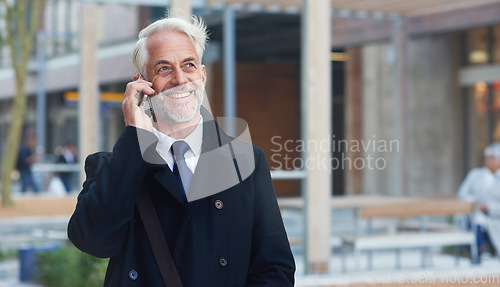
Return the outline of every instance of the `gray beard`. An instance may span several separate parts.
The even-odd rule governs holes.
[[[199,87],[191,83],[189,83],[184,85],[165,90],[159,94],[151,98],[151,101],[155,115],[157,120],[169,124],[180,124],[188,122],[192,120],[200,109],[203,101],[203,94]],[[194,102],[189,102],[176,104],[164,99],[171,93],[183,91],[193,89],[194,93]]]

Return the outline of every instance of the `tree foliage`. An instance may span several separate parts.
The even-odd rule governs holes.
[[[11,120],[8,135],[1,166],[1,184],[2,206],[13,205],[11,194],[12,188],[12,181],[11,174],[15,167],[18,153],[27,105],[27,96],[25,84],[27,73],[27,67],[30,56],[34,46],[39,15],[44,1],[42,0],[31,1],[27,0],[17,0],[11,1],[5,0],[1,0],[0,4],[4,15],[0,19],[4,23],[6,28],[0,36],[0,45],[8,47],[10,54],[11,64],[14,71],[16,90],[11,111]]]

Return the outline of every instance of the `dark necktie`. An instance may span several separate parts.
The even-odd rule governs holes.
[[[184,141],[175,141],[172,145],[171,151],[172,151],[174,159],[173,173],[180,187],[184,194],[185,199],[189,188],[190,184],[193,174],[186,164],[185,159],[185,154],[189,149],[188,144]]]

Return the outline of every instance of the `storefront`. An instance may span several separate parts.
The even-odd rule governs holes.
[[[463,33],[463,40],[464,46],[463,61],[460,73],[460,85],[462,89],[463,113],[463,120],[462,124],[464,131],[463,142],[465,151],[467,155],[464,159],[464,166],[468,169],[483,165],[483,150],[490,142],[500,142],[500,25],[493,25],[466,30]]]

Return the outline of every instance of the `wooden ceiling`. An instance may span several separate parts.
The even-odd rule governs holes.
[[[500,3],[500,0],[405,0],[330,0],[333,11],[344,11],[348,13],[355,13],[352,15],[364,15],[374,13],[383,14],[388,16],[395,15],[399,15],[405,17],[414,17],[447,12],[460,9],[466,9],[489,4]],[[302,5],[303,0],[206,0],[207,7],[228,5],[250,10],[258,10],[276,12],[290,12],[299,11]],[[309,0],[312,1],[329,1],[327,0]]]

